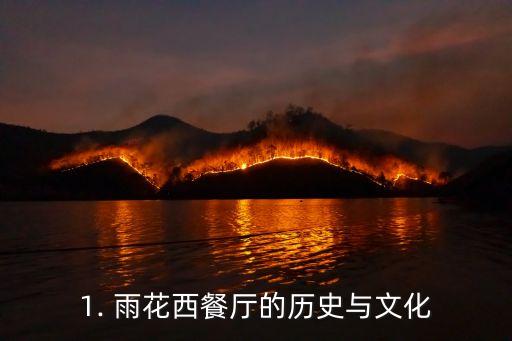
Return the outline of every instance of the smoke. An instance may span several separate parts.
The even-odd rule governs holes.
[[[422,139],[473,146],[510,143],[512,66],[509,61],[512,50],[512,7],[509,1],[476,1],[457,3],[413,1],[384,3],[360,1],[351,4],[319,2],[297,5],[269,3],[234,6],[231,2],[226,9],[204,4],[195,12],[188,7],[169,4],[142,9],[135,5],[120,9],[114,4],[52,6],[46,3],[29,5],[16,2],[4,5],[1,12],[0,43],[3,52],[0,58],[0,120],[52,130],[69,131],[101,129],[121,129],[139,122],[156,112],[174,115],[205,129],[222,132],[241,129],[250,120],[269,110],[278,110],[289,103],[315,107],[337,123],[354,125],[359,128],[381,128]]]
[[[227,88],[220,88],[201,96],[196,96],[176,104],[176,112],[190,113],[191,117],[205,126],[224,131],[235,128],[240,120],[232,117],[241,116],[247,120],[259,113],[278,109],[291,102],[306,106],[313,106],[336,122],[343,124],[351,124],[357,127],[385,129],[421,139],[459,144],[471,147],[486,144],[510,144],[510,133],[503,127],[512,127],[512,100],[508,94],[512,84],[512,68],[508,58],[512,53],[512,9],[505,5],[497,8],[484,9],[477,12],[459,10],[446,13],[437,13],[415,23],[401,33],[391,37],[386,45],[375,48],[356,48],[365,44],[359,41],[352,53],[352,59],[345,57],[341,64],[330,59],[325,65],[321,64],[324,55],[339,55],[337,48],[331,46],[312,57],[311,63],[316,67],[300,72],[291,72],[287,77],[271,78],[265,81],[243,83]],[[216,116],[216,123],[209,122],[211,116]]]

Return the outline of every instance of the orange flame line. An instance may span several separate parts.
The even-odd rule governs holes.
[[[130,163],[129,160],[122,156],[114,156],[112,157],[105,157],[95,161],[90,162],[86,162],[74,167],[63,169],[62,168],[61,172],[66,172],[78,169],[87,166],[95,164],[109,160],[117,159],[122,161],[139,174],[150,184],[158,190],[161,188],[155,183],[147,176],[146,176],[144,172],[140,170]]]
[[[204,172],[192,180],[192,182],[208,174],[226,173],[248,169],[258,165],[264,164],[270,162],[274,160],[291,160],[312,159],[321,161],[340,169],[354,173],[362,175],[380,186],[385,187],[384,184],[377,181],[373,178],[367,174],[356,170],[347,168],[331,162],[329,160],[316,156],[308,155],[296,157],[284,156],[277,156],[266,160],[253,163],[248,165],[245,162],[242,166],[227,170],[212,170]]]

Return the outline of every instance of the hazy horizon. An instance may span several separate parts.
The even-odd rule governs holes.
[[[54,131],[36,127],[22,125],[6,122],[0,122],[1,123],[11,125],[24,127],[38,130],[42,130],[49,133],[66,134],[72,134],[94,132],[111,132],[121,130],[129,129],[145,122],[157,116],[164,116],[172,118],[176,118],[197,128],[205,130],[212,133],[233,133],[242,130],[247,130],[247,124],[239,129],[231,131],[217,131],[208,129],[194,124],[178,116],[164,113],[155,113],[149,115],[144,119],[131,125],[117,129],[107,130],[101,129],[95,129],[75,131]],[[357,127],[352,126],[349,128],[359,131],[371,130],[378,131],[382,131],[386,132],[427,143],[436,143],[447,144],[470,149],[482,147],[497,146],[511,146],[512,143],[497,145],[499,144],[492,144],[469,147],[442,141],[430,140],[425,140],[419,139],[413,136],[409,136],[390,130],[377,128]],[[259,117],[255,117],[254,120],[265,117],[261,114]],[[338,124],[340,123],[334,122],[332,122]]]
[[[218,2],[212,3],[175,1],[146,3],[90,2],[86,5],[77,3],[5,1],[0,4],[0,109],[0,121],[55,132],[72,132],[96,130],[118,130],[135,125],[157,113],[166,113],[209,131],[226,132],[243,129],[250,120],[260,117],[268,110],[279,112],[289,103],[312,107],[336,123],[362,129],[382,129],[424,141],[442,142],[468,147],[512,144],[512,99],[509,93],[512,86],[512,3],[503,0],[442,1],[399,1],[310,1]]]

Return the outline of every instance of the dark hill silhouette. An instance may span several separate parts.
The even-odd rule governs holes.
[[[412,179],[405,177],[401,177],[392,184],[396,193],[402,196],[433,196],[438,194],[439,190],[437,187],[418,179]]]
[[[157,115],[131,128],[115,131],[95,131],[71,134],[54,133],[0,123],[0,189],[4,191],[2,198],[7,198],[14,193],[18,196],[31,196],[31,185],[27,191],[25,185],[50,174],[49,164],[54,160],[74,152],[92,150],[109,146],[126,146],[140,150],[148,150],[166,163],[166,167],[171,173],[178,165],[185,165],[196,159],[220,149],[248,145],[259,141],[269,136],[278,136],[317,139],[330,145],[371,157],[377,155],[389,154],[424,167],[428,167],[444,171],[448,175],[458,175],[471,168],[489,156],[507,149],[509,147],[491,147],[468,149],[450,145],[435,143],[426,143],[388,132],[368,130],[359,131],[338,125],[310,109],[290,106],[280,115],[270,114],[263,120],[253,122],[249,125],[249,129],[231,133],[213,133],[193,126],[177,118],[163,115]]]
[[[314,197],[367,197],[389,195],[389,191],[380,186],[364,175],[346,171],[322,161],[313,159],[303,159],[297,160],[277,159],[265,163],[253,166],[243,170],[205,175],[193,181],[182,182],[174,185],[168,184],[161,191],[162,196],[176,199],[181,198],[244,198],[285,197],[290,198],[295,197],[299,198]]]
[[[150,118],[135,126],[124,130],[117,131],[118,134],[125,135],[124,137],[154,136],[162,133],[179,132],[183,134],[198,135],[203,134],[207,135],[214,134],[200,128],[195,127],[175,117],[160,114],[150,117]]]
[[[48,179],[52,188],[56,189],[55,197],[62,199],[130,199],[153,198],[157,190],[138,173],[121,160],[117,159],[110,159],[90,165],[63,172],[56,172]]]
[[[413,163],[437,169],[442,169],[448,171],[453,174],[462,173],[474,167],[483,160],[494,154],[502,152],[510,149],[510,147],[503,147],[489,146],[472,149],[468,149],[443,143],[427,143],[401,135],[381,130],[364,129],[358,131],[361,138],[385,150],[389,153],[403,156]]]
[[[14,187],[11,183],[0,186],[0,200],[95,200],[118,199],[145,199],[154,198],[157,191],[145,178],[119,159],[112,159],[66,171],[57,171],[38,176],[21,179]]]
[[[0,123],[0,184],[15,183],[27,177],[40,176],[48,173],[51,161],[73,152],[108,146],[121,146],[129,144],[141,146],[157,142],[161,154],[171,158],[182,160],[193,158],[201,155],[211,148],[217,148],[222,142],[222,134],[211,133],[192,126],[176,118],[159,115],[151,118],[134,127],[123,130],[109,132],[95,131],[72,134],[52,133],[40,130]]]
[[[512,152],[505,152],[489,158],[482,162],[477,167],[463,175],[455,179],[444,188],[443,194],[460,198],[483,205],[490,206],[502,206],[507,205],[512,207]]]

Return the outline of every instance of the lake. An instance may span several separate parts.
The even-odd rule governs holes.
[[[269,336],[289,338],[341,337],[426,339],[461,336],[472,338],[501,339],[512,336],[512,216],[506,212],[480,212],[449,204],[442,204],[431,198],[391,198],[387,199],[324,199],[145,201],[39,202],[0,202],[0,336],[7,338],[63,337],[86,338],[191,337],[260,339]],[[406,297],[414,291],[430,297],[431,318],[423,320],[391,319],[261,320],[257,318],[246,320],[114,320],[114,293],[148,294],[152,291],[168,293],[260,293],[276,291],[286,296],[296,293],[337,293],[349,299],[351,291],[361,295],[378,296],[388,292]],[[84,295],[92,295],[93,317],[86,318]],[[103,317],[96,316],[97,311],[105,312]]]

